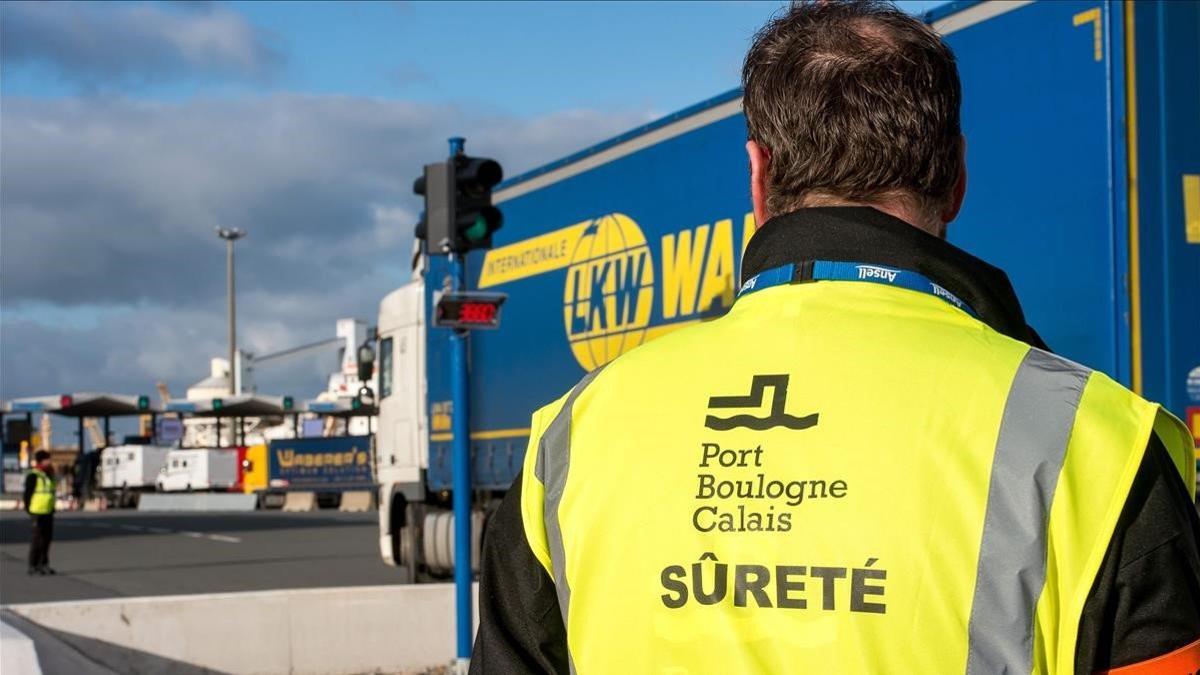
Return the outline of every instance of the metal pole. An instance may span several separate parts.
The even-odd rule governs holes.
[[[229,236],[226,240],[227,246],[227,284],[229,363],[229,391],[231,395],[236,394],[235,381],[236,332],[235,280],[234,265],[234,244],[235,238]]]
[[[452,426],[453,507],[455,521],[455,561],[457,664],[459,673],[466,673],[472,651],[473,633],[471,530],[471,482],[469,420],[469,375],[467,369],[467,332],[455,329],[451,334]],[[465,290],[465,279],[463,258],[452,252],[448,257],[452,290]],[[463,152],[465,140],[460,137],[449,138],[450,157],[455,157]]]
[[[106,416],[103,419],[103,428],[104,436],[103,443],[104,443],[103,447],[105,448],[109,447],[110,439],[110,417]]]
[[[469,662],[472,646],[473,626],[471,588],[472,580],[471,539],[471,492],[469,420],[467,357],[467,336],[465,331],[454,330],[451,335],[451,380],[453,384],[452,405],[453,506],[455,521],[455,570],[457,631],[457,654],[460,667]],[[461,287],[462,263],[458,257],[451,255],[450,260],[451,274],[455,280],[455,287]]]
[[[238,228],[223,228],[216,228],[218,236],[226,241],[227,247],[227,287],[229,358],[229,393],[233,395],[237,394],[235,373],[236,361],[236,319],[234,242],[247,235],[247,232]]]

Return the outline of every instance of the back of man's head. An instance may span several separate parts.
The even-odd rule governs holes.
[[[48,451],[44,450],[37,450],[34,455],[34,459],[35,463],[40,463],[45,462],[50,460],[51,455]]]
[[[777,215],[805,207],[843,203],[879,204],[900,202],[929,228],[939,227],[958,206],[963,158],[959,111],[961,91],[954,55],[931,28],[887,3],[874,0],[820,2],[797,2],[762,28],[755,37],[743,65],[744,108],[750,139],[764,149],[769,158],[765,177],[766,213]]]

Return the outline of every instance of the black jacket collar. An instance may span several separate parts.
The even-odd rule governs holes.
[[[982,321],[1000,333],[1042,348],[1044,344],[1026,323],[1019,302],[1005,273],[958,248],[899,219],[869,207],[814,207],[771,218],[753,236],[744,255],[741,273],[742,283],[763,271],[790,263],[810,273],[812,260],[824,260],[885,265],[919,272],[956,295],[973,308]]]

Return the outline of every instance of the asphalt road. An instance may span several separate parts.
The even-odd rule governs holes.
[[[7,604],[132,596],[166,595],[404,583],[404,572],[384,565],[379,557],[376,513],[313,512],[307,513],[258,512],[239,514],[177,514],[110,511],[99,513],[60,513],[56,517],[54,542],[50,552],[51,565],[60,573],[56,576],[29,576],[25,573],[30,531],[28,516],[20,512],[0,512],[0,603]]]

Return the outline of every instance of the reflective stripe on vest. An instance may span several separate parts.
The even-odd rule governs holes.
[[[46,515],[54,512],[55,492],[54,481],[44,472],[36,469],[31,472],[37,479],[35,490],[29,505],[29,513],[36,515]]]
[[[553,576],[564,626],[567,622],[570,599],[570,588],[565,569],[565,555],[560,524],[558,517],[558,509],[566,484],[570,460],[570,422],[574,401],[604,368],[600,367],[590,372],[572,389],[560,411],[547,428],[541,439],[535,470],[536,477],[545,487],[544,522],[553,565]],[[575,672],[574,662],[568,650],[571,672]]]
[[[1027,673],[1032,669],[1035,608],[1045,582],[1047,528],[1051,504],[1080,399],[1091,372],[1071,362],[1034,348],[1023,359],[1008,395],[994,454],[970,621],[967,670],[970,675],[1006,672]]]

